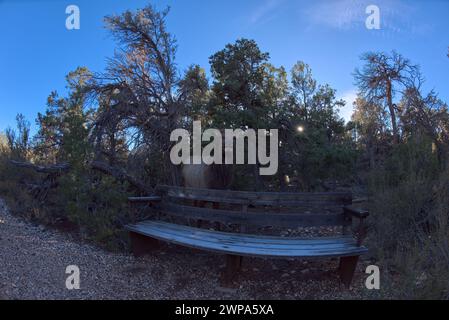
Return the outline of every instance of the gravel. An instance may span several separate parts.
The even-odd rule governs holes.
[[[244,299],[355,299],[366,298],[367,290],[363,288],[365,262],[361,260],[351,289],[347,290],[341,285],[335,271],[338,260],[326,260],[306,261],[300,260],[244,259],[242,270],[232,288],[221,288],[219,282],[220,269],[224,264],[223,256],[173,246],[165,245],[162,250],[142,258],[135,258],[127,253],[118,254],[104,251],[94,246],[74,240],[69,235],[32,224],[10,213],[3,200],[0,199],[0,299]],[[77,265],[80,271],[80,290],[67,290],[65,283],[68,276],[65,272],[68,265]]]

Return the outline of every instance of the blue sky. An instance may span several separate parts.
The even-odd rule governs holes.
[[[168,20],[168,28],[178,39],[177,63],[182,71],[195,62],[209,71],[208,57],[228,44],[242,37],[255,39],[263,51],[270,52],[272,63],[278,66],[283,65],[289,70],[297,60],[303,60],[311,66],[315,76],[320,83],[328,83],[337,90],[338,96],[349,101],[342,113],[347,119],[351,112],[351,102],[355,96],[354,80],[351,74],[360,63],[359,57],[363,52],[396,50],[420,66],[426,79],[425,91],[435,89],[445,101],[449,102],[449,59],[446,55],[449,44],[449,0],[388,1],[384,0],[329,0],[313,1],[291,0],[160,0],[151,2],[161,9],[170,4],[171,10]],[[44,112],[47,95],[53,90],[65,93],[65,74],[79,66],[85,66],[94,71],[103,71],[107,58],[113,55],[115,44],[103,25],[103,16],[110,14],[118,14],[127,9],[141,8],[150,2],[141,0],[35,0],[0,0],[0,131],[14,124],[16,113],[23,113],[33,125],[37,112]],[[69,4],[79,5],[81,13],[81,29],[68,31],[65,26],[66,15],[65,10]],[[380,10],[381,30],[369,30],[365,27],[366,7],[371,4],[377,5]]]

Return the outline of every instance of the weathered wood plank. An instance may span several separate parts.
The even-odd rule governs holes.
[[[335,202],[335,204],[351,204],[352,200],[352,194],[347,192],[332,192],[310,193],[277,192],[261,192],[239,191],[189,188],[170,186],[158,186],[156,191],[164,193],[174,196],[197,197],[208,197],[216,199],[220,199],[224,202],[229,201],[256,201],[254,200],[271,202],[282,201],[324,201]]]
[[[294,250],[300,247],[313,250],[316,249],[324,250],[333,249],[338,250],[354,244],[354,240],[350,241],[344,241],[340,242],[336,240],[333,242],[326,243],[325,241],[321,243],[318,241],[313,242],[315,243],[305,241],[301,242],[292,242],[287,239],[283,238],[284,242],[280,241],[271,243],[251,242],[245,242],[244,239],[239,239],[235,238],[229,239],[223,238],[219,239],[208,235],[200,235],[191,231],[186,232],[170,230],[159,226],[152,226],[149,225],[145,226],[138,226],[139,229],[145,232],[154,233],[162,232],[165,234],[177,235],[189,239],[199,239],[205,242],[209,242],[213,244],[223,244],[240,246],[243,245],[248,248],[253,248],[277,250]]]
[[[362,254],[366,252],[366,248],[357,246],[354,240],[352,243],[344,242],[337,247],[331,246],[327,243],[311,245],[309,244],[300,244],[292,245],[286,241],[284,248],[279,242],[275,247],[271,248],[263,244],[255,246],[253,242],[250,246],[244,241],[211,241],[211,236],[201,237],[196,233],[197,228],[185,227],[191,229],[188,231],[182,231],[176,232],[172,229],[163,228],[160,224],[150,227],[148,224],[143,226],[135,225],[126,227],[131,231],[161,240],[194,248],[216,252],[230,254],[248,256],[258,256],[284,258],[289,257],[335,257],[354,256]],[[240,236],[237,234],[232,234],[233,239]],[[214,231],[200,231],[202,232],[217,233]]]
[[[153,226],[159,226],[171,230],[185,232],[195,232],[195,235],[202,237],[209,237],[212,239],[236,241],[242,241],[249,244],[253,243],[270,244],[282,243],[280,244],[291,243],[292,245],[303,244],[324,244],[328,243],[330,244],[338,242],[345,243],[352,243],[356,240],[351,236],[333,236],[319,238],[289,237],[263,235],[247,234],[240,233],[220,232],[197,228],[193,229],[191,227],[187,226],[152,220],[148,220],[137,223],[136,226],[144,226],[148,225]]]
[[[128,200],[130,202],[135,203],[139,203],[156,202],[161,201],[161,197],[159,196],[148,196],[144,197],[129,197]]]
[[[318,248],[314,249],[306,248],[298,248],[289,250],[264,248],[255,248],[243,245],[225,244],[217,244],[200,240],[202,239],[191,239],[173,234],[167,234],[162,231],[158,231],[150,230],[151,231],[146,231],[148,236],[153,237],[160,240],[194,248],[228,254],[233,254],[251,256],[282,257],[336,257],[358,255],[366,251],[362,248],[354,246],[352,247],[348,246],[344,248]]]
[[[264,227],[268,226],[292,228],[302,227],[329,226],[342,226],[348,223],[343,214],[306,214],[258,212],[245,212],[225,210],[220,210],[179,205],[168,203],[162,203],[155,208],[168,215],[193,219],[219,222],[227,224],[243,224]]]
[[[341,210],[344,205],[346,205],[346,201],[338,201],[313,199],[305,200],[274,199],[250,199],[230,198],[193,194],[188,194],[182,193],[170,192],[166,195],[170,198],[185,200],[204,201],[217,203],[236,204],[242,205],[265,206],[297,207],[301,207],[305,210],[308,208],[312,208],[327,209],[325,208],[333,209],[337,208]]]

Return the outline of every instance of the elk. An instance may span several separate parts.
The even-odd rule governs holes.
[[[190,158],[191,154],[183,154],[183,160],[182,175],[184,187],[212,189],[228,189],[232,182],[232,176],[233,174],[232,165],[229,165],[217,163],[207,164],[203,162],[202,154],[195,154]],[[223,148],[221,163],[225,163],[225,156],[227,152],[225,145],[225,139],[224,130],[220,130],[220,133],[213,139],[221,139],[218,148]],[[201,133],[201,122],[195,121],[193,124],[193,131]],[[201,136],[200,134],[199,140],[201,143]],[[188,143],[190,150],[190,139]],[[187,131],[184,136],[189,134]],[[189,161],[185,161],[187,157]]]
[[[219,189],[228,189],[232,182],[232,176],[233,174],[232,165],[216,164],[207,165],[203,163],[199,164],[184,164],[182,170],[182,175],[185,187],[196,188]]]
[[[203,163],[199,164],[184,164],[182,170],[182,174],[184,187],[195,188],[217,189],[224,190],[229,188],[232,182],[233,172],[232,165],[216,164],[207,165]],[[204,201],[200,201],[194,200],[194,206],[204,207],[205,203]],[[218,209],[218,203],[213,203],[213,208]]]

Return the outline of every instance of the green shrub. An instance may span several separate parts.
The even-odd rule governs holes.
[[[385,277],[382,283],[385,284],[384,294],[392,295],[397,298],[418,299],[440,299],[449,297],[449,247],[448,218],[449,190],[447,183],[449,176],[449,171],[439,172],[439,163],[424,139],[419,141],[413,141],[398,147],[386,162],[384,168],[378,169],[371,173],[371,191],[372,197],[370,204],[372,232],[368,243],[371,247],[371,252],[377,257],[379,265],[383,268]]]

